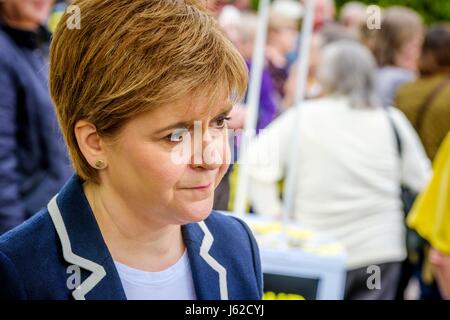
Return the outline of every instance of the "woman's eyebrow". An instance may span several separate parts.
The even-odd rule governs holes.
[[[218,116],[230,113],[234,106],[232,104],[228,104],[225,108],[214,117],[212,118],[216,118]]]
[[[187,128],[192,125],[193,121],[183,121],[172,124],[158,130],[156,133],[159,133],[173,129],[182,128]]]
[[[187,128],[193,125],[193,123],[197,120],[191,120],[187,121],[181,121],[167,126],[158,130],[157,133],[159,133],[173,129],[182,128]],[[214,115],[213,119],[221,115],[227,114],[230,113],[234,105],[230,104],[223,109],[215,116]]]

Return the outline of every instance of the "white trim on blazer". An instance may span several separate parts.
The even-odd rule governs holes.
[[[71,244],[62,216],[56,201],[57,195],[50,200],[47,206],[50,215],[62,245],[63,255],[64,259],[68,262],[79,266],[93,273],[75,289],[72,293],[75,300],[85,300],[85,295],[95,287],[106,275],[105,269],[100,265],[92,261],[79,256],[73,253],[71,248]],[[218,273],[219,277],[219,282],[220,296],[222,300],[228,300],[227,278],[226,277],[227,273],[225,268],[216,260],[210,255],[209,251],[214,241],[214,238],[203,220],[198,224],[204,234],[200,249],[200,255],[210,267]]]

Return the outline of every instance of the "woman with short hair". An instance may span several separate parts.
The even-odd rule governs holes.
[[[81,13],[81,28],[69,28],[66,23],[75,17],[66,12],[58,25],[51,45],[50,64],[50,91],[76,173],[44,209],[27,222],[0,238],[0,297],[19,299],[260,299],[262,295],[261,269],[257,245],[247,226],[240,220],[211,211],[214,191],[227,168],[228,149],[226,123],[232,104],[245,93],[247,71],[244,60],[220,30],[215,21],[205,10],[200,0],[170,1],[136,0],[80,0],[73,3]]]

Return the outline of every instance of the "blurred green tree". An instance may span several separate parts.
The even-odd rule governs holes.
[[[386,7],[394,5],[399,5],[408,7],[417,11],[423,18],[426,24],[432,24],[438,22],[450,22],[450,0],[358,0],[361,2],[365,3],[369,5],[378,5],[381,7]],[[343,5],[352,0],[335,0],[338,12]],[[256,10],[259,0],[251,0],[252,8]]]
[[[386,7],[394,5],[406,6],[418,12],[423,18],[426,24],[432,24],[438,22],[443,22],[445,21],[450,22],[450,0],[359,0],[361,2],[372,5],[378,5],[381,7]],[[351,0],[335,0],[338,10],[347,2]]]

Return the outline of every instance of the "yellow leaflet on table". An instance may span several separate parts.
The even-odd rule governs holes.
[[[275,221],[257,221],[253,220],[247,222],[250,228],[253,232],[258,242],[265,244],[269,247],[279,249],[286,246],[292,248],[300,248],[309,253],[325,256],[337,255],[341,254],[344,250],[343,246],[339,243],[326,241],[323,240],[320,234],[309,229],[294,225],[285,227],[279,222]]]

